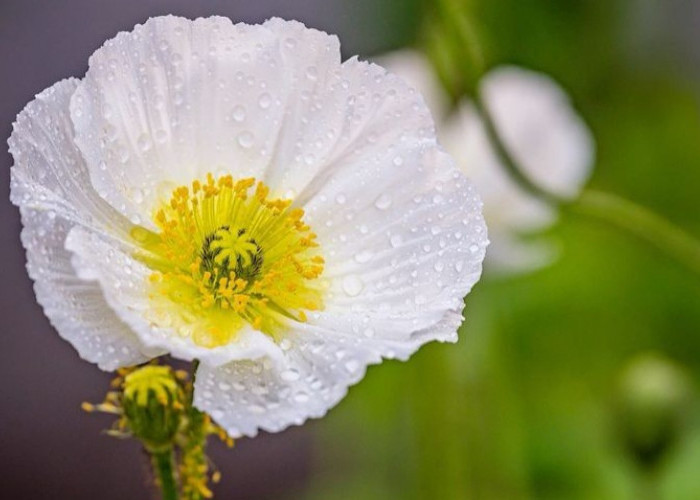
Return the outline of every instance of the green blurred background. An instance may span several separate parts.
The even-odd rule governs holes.
[[[388,498],[565,499],[700,498],[700,423],[692,403],[683,406],[677,441],[669,444],[654,465],[645,468],[624,438],[626,428],[636,423],[620,420],[618,409],[629,395],[619,386],[623,371],[638,355],[652,351],[666,358],[670,369],[686,373],[692,400],[700,368],[700,278],[639,240],[594,220],[563,213],[558,224],[544,236],[560,241],[561,258],[547,269],[515,277],[485,276],[468,298],[458,345],[427,345],[409,363],[389,362],[369,369],[367,377],[316,427],[323,436],[317,443],[317,470],[308,499]],[[592,130],[597,144],[597,161],[589,187],[618,194],[650,208],[695,235],[700,235],[698,200],[700,184],[700,127],[698,73],[700,6],[696,1],[477,0],[465,3],[477,31],[488,67],[508,62],[545,72],[561,83]],[[438,2],[424,3],[415,0],[381,4],[384,16],[400,16],[401,27],[388,35],[387,49],[409,46],[421,48],[425,37],[425,18],[431,16]],[[674,382],[660,391],[674,392]]]

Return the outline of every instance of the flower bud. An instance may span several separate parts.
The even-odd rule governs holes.
[[[141,440],[149,451],[156,451],[170,448],[180,425],[182,418],[184,406],[184,393],[172,369],[168,366],[148,365],[130,373],[124,378],[122,406],[127,424],[133,435]]]
[[[678,439],[683,429],[686,416],[690,409],[691,389],[689,380],[679,365],[657,353],[646,353],[631,360],[622,373],[618,385],[617,426],[626,450],[640,466],[647,468],[653,468]]]

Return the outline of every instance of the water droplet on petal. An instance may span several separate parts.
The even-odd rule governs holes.
[[[373,256],[373,253],[365,250],[360,252],[356,254],[354,258],[356,262],[361,263],[365,263],[371,260]]]
[[[390,197],[386,194],[382,194],[376,199],[375,204],[376,207],[381,210],[385,210],[390,207],[392,202]]]
[[[350,373],[354,373],[359,369],[360,365],[360,363],[356,360],[350,360],[345,363],[345,367],[348,372]]]
[[[252,147],[254,141],[254,137],[252,133],[248,131],[244,131],[239,134],[237,138],[238,142],[240,146],[247,149]]]
[[[349,296],[353,297],[359,295],[363,289],[364,286],[360,278],[354,275],[349,275],[344,278],[342,284],[343,289],[345,293]]]
[[[269,108],[272,101],[270,94],[266,93],[262,93],[264,94],[261,94],[258,100],[258,104],[260,108],[265,109]]]
[[[390,240],[391,246],[395,248],[399,246],[403,243],[403,239],[400,235],[396,234],[390,237]]]
[[[237,105],[232,109],[231,116],[232,119],[237,122],[241,122],[245,120],[246,115],[246,111],[244,106],[240,105]]]
[[[300,377],[298,370],[294,369],[290,369],[283,371],[280,375],[281,378],[286,381],[295,381],[299,379]]]
[[[148,134],[141,134],[137,140],[137,145],[140,151],[145,152],[146,152],[151,149],[152,145],[152,143]]]
[[[307,402],[309,399],[309,394],[303,391],[300,391],[295,394],[294,399],[296,402],[301,403]]]

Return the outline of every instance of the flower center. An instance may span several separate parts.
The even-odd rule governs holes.
[[[192,185],[175,188],[169,201],[156,210],[154,220],[160,232],[151,232],[139,226],[131,232],[141,249],[136,256],[152,269],[149,319],[155,326],[174,327],[180,335],[191,337],[196,344],[206,347],[225,345],[235,339],[236,333],[247,324],[273,337],[280,335],[288,321],[306,321],[306,310],[316,310],[322,308],[320,278],[324,266],[315,235],[303,221],[304,210],[291,207],[291,200],[268,198],[270,188],[250,177],[236,181],[230,176],[222,176],[215,180],[209,173],[205,182],[195,180]]]

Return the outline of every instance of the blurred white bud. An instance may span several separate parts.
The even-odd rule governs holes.
[[[568,96],[552,79],[540,73],[510,66],[491,70],[480,82],[481,93],[505,145],[531,180],[543,188],[562,197],[576,197],[590,175],[596,149],[591,133],[573,108]],[[512,180],[491,147],[480,119],[469,100],[465,99],[454,113],[445,119],[439,104],[434,105],[438,134],[445,148],[455,159],[461,168],[475,183],[484,202],[484,211],[491,241],[485,262],[487,270],[499,272],[520,272],[538,268],[549,263],[557,254],[556,248],[550,241],[526,241],[522,236],[544,230],[555,222],[557,214],[551,207],[523,190]],[[424,94],[428,105],[447,101],[446,95],[441,99],[434,95],[440,93],[437,78],[426,61],[421,65],[428,74],[420,74],[419,54],[408,56],[402,53],[396,61],[413,61],[408,72],[406,63],[392,64],[393,55],[382,60],[389,70],[405,78]]]

